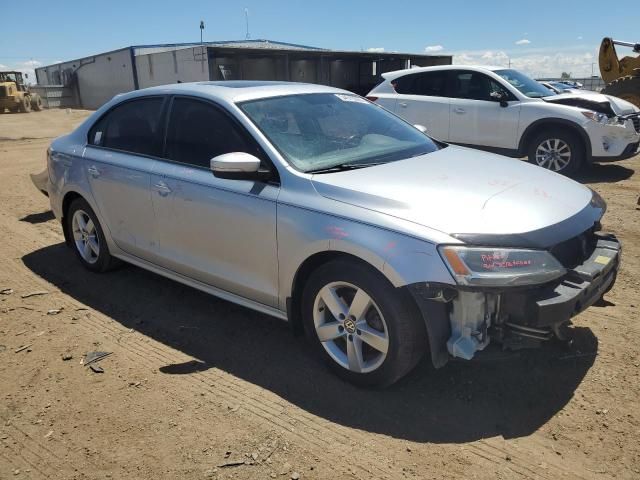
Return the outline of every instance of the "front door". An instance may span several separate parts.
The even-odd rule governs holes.
[[[166,161],[160,162],[151,180],[153,204],[158,222],[161,260],[165,267],[196,280],[270,306],[278,306],[278,275],[276,229],[276,202],[279,191],[278,183],[264,183],[259,181],[223,179],[215,177],[209,167],[211,158],[221,154],[242,151],[259,156],[263,155],[244,130],[221,108],[207,101],[185,97],[175,97],[172,103],[167,131],[165,154]]]
[[[88,144],[84,153],[85,174],[88,181],[100,215],[117,246],[127,253],[149,260],[154,258],[156,247],[155,220],[151,201],[150,186],[151,173],[157,160],[153,158],[160,154],[163,97],[148,97],[143,99],[130,101],[122,104],[107,113],[90,131]]]

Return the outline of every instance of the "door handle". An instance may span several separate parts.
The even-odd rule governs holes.
[[[158,193],[162,196],[166,196],[173,191],[171,189],[164,181],[158,181],[154,186],[154,187]]]
[[[454,111],[455,113],[462,114],[466,113],[466,110],[464,108],[458,107],[454,109]]]
[[[400,102],[399,105],[401,107],[406,108],[408,105],[408,103],[404,102]]]
[[[87,170],[87,171],[91,176],[95,178],[99,176],[101,172],[100,171],[97,167],[93,166],[90,166]]]

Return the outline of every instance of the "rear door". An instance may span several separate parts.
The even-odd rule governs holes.
[[[450,72],[450,128],[449,141],[456,143],[508,149],[514,149],[518,147],[517,137],[521,103],[507,90],[495,80],[481,72],[462,70],[455,70]],[[508,97],[507,106],[501,106],[500,102],[491,97],[492,92],[504,92]]]
[[[84,168],[99,212],[114,241],[123,251],[148,260],[153,260],[156,248],[155,222],[149,189],[151,174],[161,150],[164,97],[158,96],[131,100],[120,104],[105,114],[90,131],[88,143],[84,153]]]
[[[410,123],[424,125],[427,129],[427,133],[434,138],[446,141],[449,137],[449,99],[446,95],[447,72],[442,71],[411,73],[398,78],[392,82],[398,94],[398,98],[396,106],[395,113]]]

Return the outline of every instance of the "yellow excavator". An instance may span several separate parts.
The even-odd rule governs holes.
[[[611,38],[604,38],[601,44],[599,54],[599,64],[602,79],[606,84],[601,93],[619,97],[632,103],[640,108],[640,43],[636,43],[614,40]],[[638,56],[626,56],[619,59],[615,46],[617,45],[631,48]]]

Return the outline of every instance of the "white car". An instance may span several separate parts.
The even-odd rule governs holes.
[[[556,95],[538,82],[515,70],[497,67],[463,66],[442,66],[407,69],[383,74],[384,81],[374,88],[367,97],[410,122],[426,126],[430,136],[445,141],[487,150],[518,158],[527,156],[530,162],[545,168],[568,175],[577,172],[585,163],[620,160],[637,154],[640,138],[640,109],[621,99],[592,92]]]

